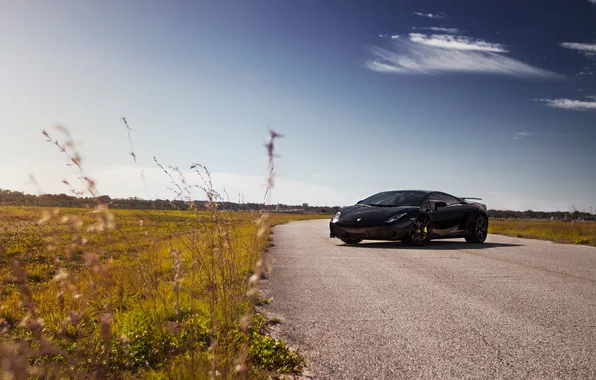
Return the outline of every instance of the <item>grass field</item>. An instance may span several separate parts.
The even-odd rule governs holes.
[[[270,226],[287,221],[330,216],[324,215],[237,213],[220,211],[214,208],[208,211],[163,211],[111,210],[101,206],[87,209],[66,209],[58,210],[24,207],[0,207],[0,351],[5,375],[22,378],[29,374],[42,377],[157,378],[202,378],[265,377],[269,371],[280,373],[295,371],[302,360],[283,345],[265,334],[269,322],[254,312],[254,306],[261,301],[256,286],[265,268],[261,258],[268,244]]]
[[[580,244],[587,245],[596,246],[596,222],[575,222],[531,220],[517,220],[491,219],[489,227],[489,233],[498,234],[515,237],[531,238],[547,240],[562,243]]]

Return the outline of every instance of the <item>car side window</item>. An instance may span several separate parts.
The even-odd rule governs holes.
[[[441,202],[443,201],[438,193],[431,193],[427,198],[426,204],[427,202],[430,210],[435,210],[435,203],[437,202]]]
[[[460,203],[458,199],[456,198],[443,193],[431,193],[428,199],[430,200],[431,209],[434,209],[434,204],[437,202],[445,202],[447,206],[449,206]]]
[[[437,195],[439,195],[441,199],[440,200],[444,202],[449,206],[456,204],[459,204],[460,202],[458,199],[452,196],[445,194],[440,193]]]
[[[423,210],[432,210],[431,197],[429,196],[427,196],[424,201],[422,205]]]

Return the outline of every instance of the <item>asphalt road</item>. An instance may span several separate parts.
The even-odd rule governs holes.
[[[458,239],[433,242],[423,249],[405,247],[400,243],[364,242],[357,246],[346,246],[341,241],[328,238],[327,220],[292,223],[274,227],[273,245],[266,257],[272,271],[262,285],[265,295],[273,298],[265,310],[283,321],[274,332],[300,351],[307,361],[305,376],[320,379],[482,378],[487,379],[596,379],[596,248],[490,235],[484,245],[475,246]]]

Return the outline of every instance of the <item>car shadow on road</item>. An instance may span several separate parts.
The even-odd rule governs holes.
[[[427,246],[418,247],[405,245],[404,243],[397,241],[393,242],[389,241],[374,241],[364,242],[354,245],[343,244],[343,246],[357,248],[390,249],[412,249],[435,250],[470,250],[496,248],[517,247],[524,246],[520,244],[500,243],[486,242],[482,244],[476,244],[458,241],[440,240],[431,241]]]

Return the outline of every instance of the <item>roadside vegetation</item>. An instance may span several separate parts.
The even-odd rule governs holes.
[[[190,197],[192,187],[177,168],[159,166],[171,181],[170,185],[177,201],[172,203],[173,209],[183,201],[187,210],[112,210],[97,191],[94,182],[84,172],[80,157],[64,130],[66,142],[53,141],[45,131],[45,136],[65,154],[76,169],[89,197],[83,208],[64,208],[0,206],[0,353],[3,378],[152,378],[156,379],[259,378],[300,371],[302,359],[282,342],[267,335],[269,325],[275,323],[256,313],[256,306],[263,302],[257,285],[267,269],[263,259],[272,226],[290,221],[330,216],[323,214],[285,214],[262,211],[246,212],[224,211],[219,206],[220,196],[213,189],[209,172],[203,165],[193,165],[206,198],[199,208]],[[271,191],[273,170],[271,165],[267,191]]]
[[[212,372],[227,378],[245,371],[253,377],[270,371],[283,373],[298,371],[301,359],[281,342],[264,335],[270,322],[254,313],[254,305],[260,301],[257,289],[252,286],[265,269],[260,257],[268,245],[269,227],[280,223],[311,218],[309,214],[270,214],[265,221],[260,213],[237,213],[214,210],[197,212],[112,210],[99,206],[86,209],[48,209],[29,207],[0,207],[0,295],[1,357],[10,361],[3,369],[12,375],[31,374],[81,377],[88,373],[110,377],[145,375],[188,378],[210,377]]]
[[[596,246],[596,222],[590,221],[568,221],[546,220],[491,219],[489,226],[489,233],[524,238],[529,238],[547,240],[560,243],[578,244]]]

